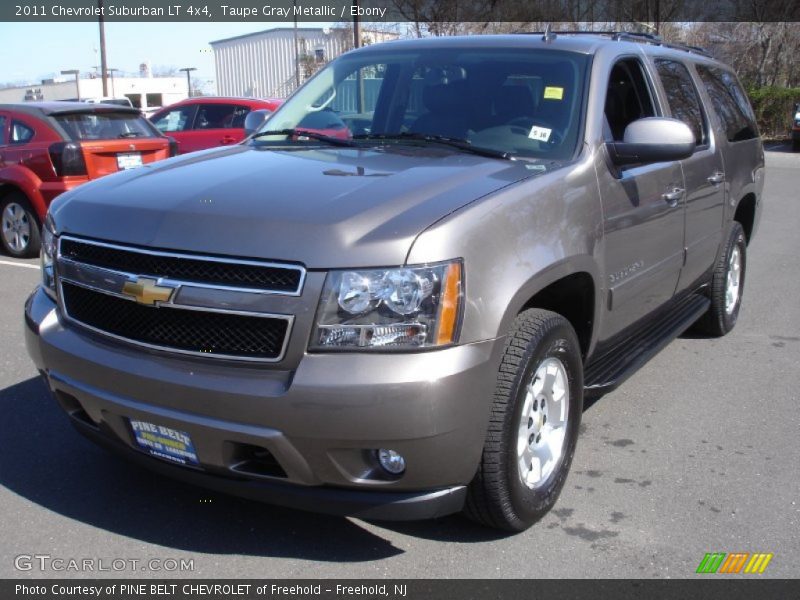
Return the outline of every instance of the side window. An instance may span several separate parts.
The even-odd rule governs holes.
[[[682,121],[693,131],[697,145],[701,146],[707,142],[706,127],[697,91],[690,74],[685,65],[679,62],[659,59],[656,63],[656,67],[662,82],[673,117]]]
[[[725,129],[727,139],[732,142],[750,139],[757,137],[758,132],[753,111],[746,96],[734,76],[730,73],[721,69],[703,66],[698,66],[697,69],[709,95],[715,111],[718,115]]]
[[[4,145],[6,143],[5,128],[6,122],[6,118],[4,115],[0,115],[0,145]]]
[[[153,123],[160,132],[165,133],[185,131],[191,127],[196,106],[185,106],[171,110],[154,120]]]
[[[635,120],[656,115],[655,105],[652,97],[651,90],[641,63],[636,59],[624,59],[615,64],[610,74],[605,105],[605,114],[609,130],[606,134],[615,141],[622,141],[626,127]]]
[[[244,122],[247,115],[251,109],[246,106],[235,106],[234,108],[233,115],[230,127],[240,129],[244,129]]]
[[[201,104],[198,109],[197,117],[195,120],[194,129],[223,129],[233,127],[234,116],[236,112],[240,107],[229,104]]]
[[[29,142],[34,137],[34,131],[33,129],[18,121],[12,121],[11,126],[10,143],[15,144],[21,144]]]

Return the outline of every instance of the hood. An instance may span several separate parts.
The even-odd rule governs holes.
[[[402,265],[416,235],[436,221],[480,197],[552,168],[521,161],[504,161],[428,147],[333,148],[279,149],[242,145],[230,148],[209,150],[148,165],[88,183],[54,202],[51,210],[58,232],[108,241],[162,249],[303,263],[310,269]]]

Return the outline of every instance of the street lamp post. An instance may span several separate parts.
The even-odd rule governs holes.
[[[115,68],[107,68],[107,72],[110,73],[111,79],[112,98],[116,97],[115,93],[114,76],[114,72],[119,71],[119,69]]]
[[[190,97],[192,97],[192,94],[190,74],[192,71],[196,71],[197,69],[193,67],[188,67],[186,68],[182,68],[178,70],[185,72],[186,72],[187,81],[188,95]]]
[[[61,70],[61,75],[74,75],[75,79],[76,89],[77,95],[77,99],[80,100],[80,96],[79,75],[80,71],[77,69],[69,69],[67,70]]]

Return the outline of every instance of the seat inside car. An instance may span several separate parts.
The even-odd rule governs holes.
[[[465,104],[465,100],[469,98],[469,90],[466,80],[459,79],[451,82],[436,83],[423,88],[422,99],[427,112],[423,114],[412,124],[410,129],[412,132],[450,137],[461,139],[467,137],[468,127],[468,108]]]
[[[495,125],[505,125],[514,120],[527,117],[532,118],[535,111],[535,102],[533,93],[527,85],[504,85],[499,88],[493,100],[494,116]]]

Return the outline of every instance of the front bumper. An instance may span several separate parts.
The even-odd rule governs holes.
[[[122,452],[143,465],[176,478],[224,492],[301,509],[379,519],[414,519],[434,517],[459,511],[482,450],[502,344],[494,340],[434,351],[403,354],[338,353],[305,355],[295,370],[182,357],[135,348],[62,323],[55,304],[42,290],[36,290],[25,305],[26,343],[29,353],[60,404],[79,431],[103,445]],[[147,455],[134,442],[128,419],[138,419],[189,433],[200,461],[200,468],[177,466]],[[378,466],[373,450],[388,447],[404,455],[408,467],[402,477],[392,477]],[[280,469],[267,473],[241,458],[251,448],[265,449]]]

